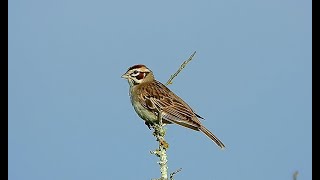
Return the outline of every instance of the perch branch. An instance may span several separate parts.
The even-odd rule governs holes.
[[[156,138],[159,144],[158,149],[149,152],[159,157],[159,161],[161,177],[155,180],[168,180],[168,165],[167,154],[166,152],[170,145],[166,142],[165,137],[166,132],[165,125],[162,121],[161,109],[158,109],[158,122],[160,123],[154,123],[152,126],[153,130],[154,130],[153,134]],[[168,85],[172,84],[173,79],[179,74],[192,59],[195,55],[196,51],[189,57],[189,59],[185,61],[181,64],[179,69],[172,75],[171,76],[167,82],[166,85]],[[181,168],[169,174],[171,175],[169,176],[170,180],[173,180],[173,176],[182,170],[181,169]]]

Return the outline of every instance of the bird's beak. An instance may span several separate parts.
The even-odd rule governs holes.
[[[126,74],[124,74],[120,77],[123,78],[128,79],[130,77]]]

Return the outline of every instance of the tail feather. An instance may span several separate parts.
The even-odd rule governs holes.
[[[225,145],[221,142],[223,141],[221,141],[211,132],[205,127],[204,126],[200,126],[199,130],[202,132],[213,141],[222,149],[226,148],[225,147]]]

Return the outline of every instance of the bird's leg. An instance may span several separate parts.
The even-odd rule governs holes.
[[[158,121],[160,126],[163,126],[162,117],[162,112],[160,109],[158,112]]]
[[[152,122],[148,121],[145,121],[145,125],[149,128],[150,131],[152,129],[150,128],[154,126]]]
[[[159,141],[159,149],[162,148],[168,149],[169,145],[165,140],[165,136],[166,132],[165,127],[164,129],[165,124],[163,124],[162,117],[162,111],[158,109],[157,108],[158,112],[158,124],[155,126],[159,126],[155,129],[155,133],[159,135],[160,136],[155,136],[157,137],[157,141]]]

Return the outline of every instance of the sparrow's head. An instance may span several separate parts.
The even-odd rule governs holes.
[[[129,68],[126,73],[121,76],[123,78],[127,79],[131,87],[132,86],[137,85],[146,82],[155,80],[154,79],[153,72],[144,65],[140,64],[137,65],[135,65]]]

